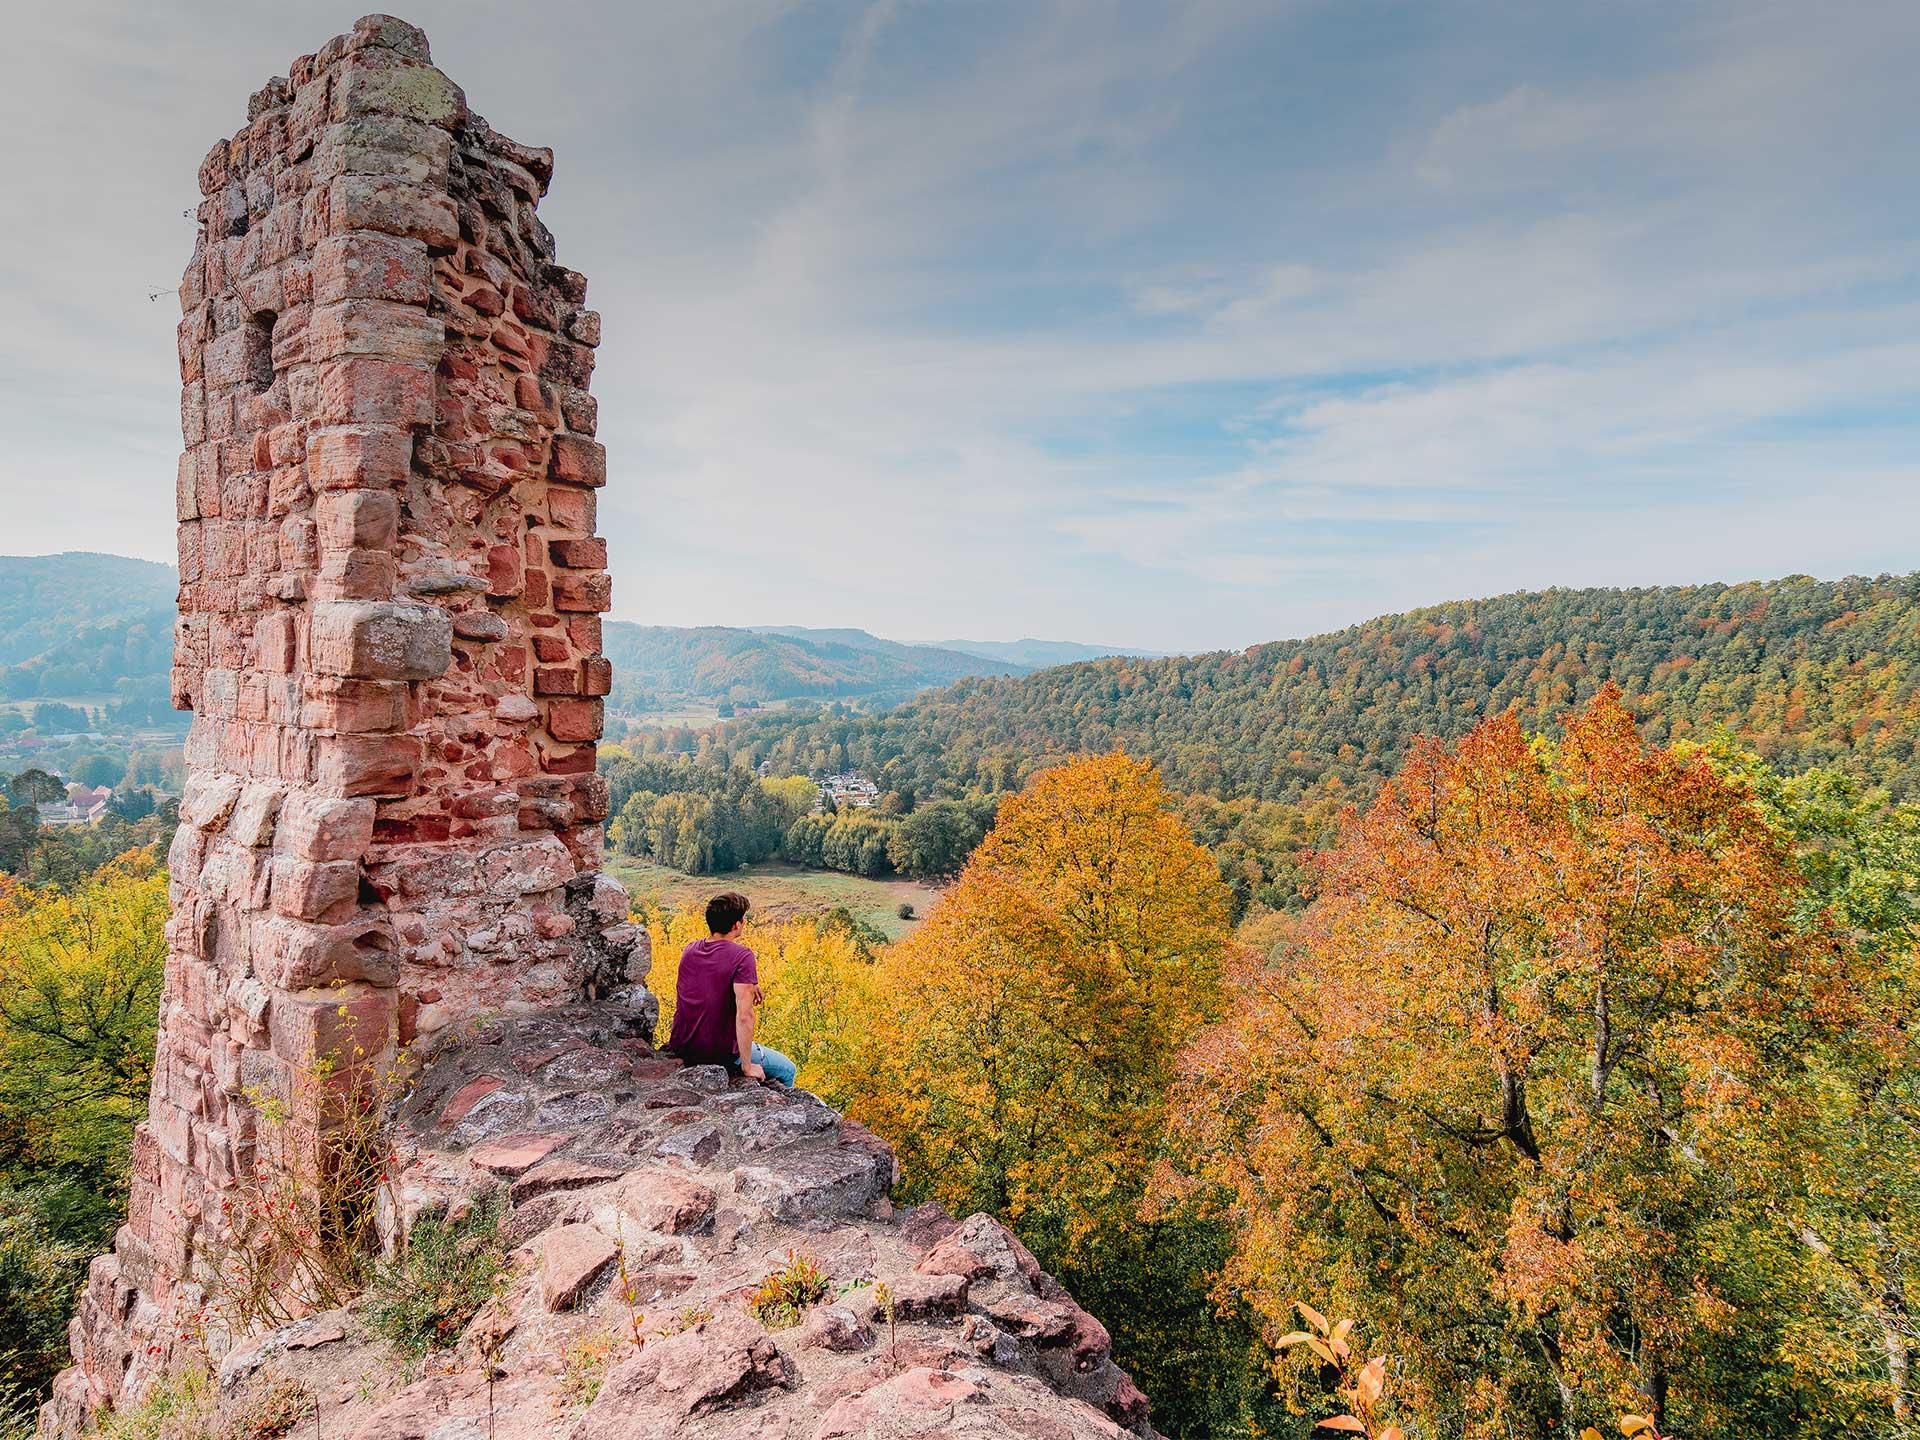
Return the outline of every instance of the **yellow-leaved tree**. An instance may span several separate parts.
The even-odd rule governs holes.
[[[1159,1144],[1169,1083],[1181,1044],[1220,1013],[1222,967],[1230,941],[1229,894],[1212,857],[1191,839],[1150,763],[1112,754],[1046,769],[1003,805],[996,825],[923,926],[882,953],[840,1060],[820,1068],[819,1087],[896,1146],[909,1194],[931,1195],[960,1212],[984,1208],[1014,1224],[1050,1263],[1063,1263],[1104,1224],[1131,1224]]]

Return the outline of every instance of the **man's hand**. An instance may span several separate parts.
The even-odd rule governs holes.
[[[744,1059],[741,1063],[742,1073],[749,1078],[763,1081],[767,1078],[765,1068],[749,1059]]]

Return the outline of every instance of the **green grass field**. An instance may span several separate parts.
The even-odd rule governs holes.
[[[898,878],[879,880],[773,862],[749,866],[720,875],[692,876],[649,862],[610,854],[607,866],[636,900],[647,899],[668,908],[703,905],[710,896],[724,890],[738,890],[752,899],[756,919],[773,920],[820,913],[840,907],[896,939],[918,922],[901,920],[897,911],[902,902],[913,905],[916,917],[923,917],[938,898],[940,891],[921,882]]]

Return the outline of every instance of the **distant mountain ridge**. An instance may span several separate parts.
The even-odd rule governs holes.
[[[879,638],[864,630],[848,628],[819,628],[790,626],[751,626],[756,633],[846,645],[888,653],[942,651],[988,660],[1009,668],[985,673],[1015,674],[1065,664],[1112,657],[1160,658],[1160,652],[1131,648],[1029,638],[1012,641],[965,641],[899,642]]]
[[[175,611],[176,576],[171,566],[91,551],[36,556],[0,556],[0,697],[12,699],[118,693],[165,699]]]
[[[604,626],[604,649],[616,672],[615,708],[643,708],[646,696],[682,695],[714,700],[761,702],[805,698],[854,699],[881,704],[904,699],[922,690],[973,677],[997,677],[1027,673],[1026,667],[934,647],[904,645],[857,630],[807,631],[796,628],[662,627],[615,621]]]
[[[0,667],[47,657],[81,630],[91,630],[148,617],[157,610],[167,610],[169,628],[177,584],[175,570],[165,564],[94,552],[66,552],[35,556],[0,556]]]
[[[614,621],[605,626],[605,649],[616,667],[616,702],[643,706],[664,696],[753,703],[804,698],[857,700],[868,705],[890,704],[962,679],[1018,676],[1054,659],[1023,660],[994,652],[995,642],[967,648],[901,643],[857,629],[661,627]],[[34,556],[0,556],[0,698],[26,699],[137,692],[164,700],[177,586],[176,572],[163,564],[91,551]],[[1049,653],[1080,658],[1096,649],[1059,642],[1020,641],[1009,644],[1009,652],[1051,646]]]
[[[951,640],[928,642],[938,647],[991,659],[1003,660],[1032,669],[1042,669],[1054,666],[1115,657],[1156,659],[1166,657],[1166,653],[1137,648],[1088,644],[1077,642],[1024,638],[1014,641]]]

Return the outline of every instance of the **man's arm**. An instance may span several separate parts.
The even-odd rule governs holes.
[[[760,997],[758,985],[751,983],[735,983],[732,988],[736,1007],[736,1045],[743,1073],[751,1078],[765,1079],[764,1068],[754,1063],[751,1057],[755,1030],[755,1009]]]

